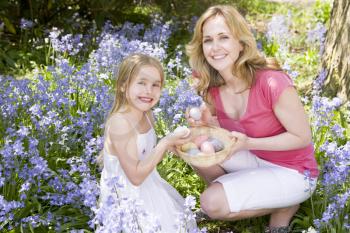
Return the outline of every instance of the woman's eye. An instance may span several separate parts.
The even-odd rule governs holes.
[[[143,85],[145,85],[145,82],[138,82],[138,84]]]
[[[207,39],[203,40],[203,43],[207,43],[211,41],[211,39]]]
[[[226,40],[224,39],[229,39],[229,37],[227,36],[222,36],[220,39]]]

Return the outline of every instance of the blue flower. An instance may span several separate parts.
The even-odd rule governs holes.
[[[25,30],[28,29],[32,28],[35,24],[35,23],[30,20],[29,20],[22,18],[21,17],[20,24],[20,28]]]

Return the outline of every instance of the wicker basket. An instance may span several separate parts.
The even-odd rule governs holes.
[[[231,149],[235,142],[230,136],[230,132],[222,128],[216,127],[201,126],[197,127],[190,128],[191,132],[191,137],[196,137],[200,135],[205,135],[214,137],[220,140],[224,145],[224,149],[215,153],[207,154],[201,152],[196,155],[190,155],[185,152],[181,150],[181,146],[177,146],[176,149],[177,154],[188,163],[194,166],[199,167],[209,167],[216,164],[223,162],[228,155]]]

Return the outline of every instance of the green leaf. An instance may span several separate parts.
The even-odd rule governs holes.
[[[47,3],[47,9],[50,10],[52,9],[52,4],[53,6],[52,1],[53,0],[48,0]]]
[[[35,233],[34,229],[33,228],[31,223],[27,224],[29,225],[29,230],[30,228],[31,233]]]
[[[7,19],[4,15],[2,18],[2,20],[4,23],[8,31],[13,34],[16,34],[16,32],[15,28],[8,18]]]

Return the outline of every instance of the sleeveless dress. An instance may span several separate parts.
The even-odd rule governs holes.
[[[133,185],[128,179],[121,166],[117,156],[116,155],[108,154],[104,149],[103,160],[104,165],[101,176],[100,185],[101,190],[100,201],[103,202],[111,193],[110,189],[107,184],[107,179],[118,176],[124,180],[125,187],[117,191],[119,195],[123,197],[132,198],[136,200],[141,200],[142,203],[141,208],[151,215],[157,218],[161,226],[161,232],[168,233],[177,232],[176,225],[176,221],[181,213],[183,213],[184,207],[184,199],[174,188],[163,179],[160,176],[156,169],[156,168],[151,172],[141,185],[137,186]],[[156,135],[152,126],[148,132],[142,134],[137,132],[137,148],[139,159],[144,160],[156,144]],[[191,223],[192,229],[195,225],[195,223]]]

